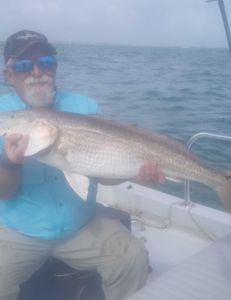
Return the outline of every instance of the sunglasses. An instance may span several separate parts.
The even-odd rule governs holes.
[[[24,59],[16,61],[14,64],[10,65],[14,72],[19,73],[24,73],[31,72],[33,69],[34,65],[36,65],[41,69],[39,70],[46,71],[53,70],[56,66],[57,65],[57,61],[55,57],[53,56],[42,56],[37,59],[38,60],[33,61],[28,59]]]

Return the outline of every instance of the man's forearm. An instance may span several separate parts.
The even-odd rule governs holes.
[[[5,142],[0,157],[0,199],[3,200],[11,198],[19,189],[21,184],[22,165],[24,161],[24,153],[27,147],[28,143],[28,136],[23,135],[19,134],[12,134],[5,137]]]
[[[21,168],[9,169],[3,168],[5,167],[0,164],[0,200],[5,200],[10,198],[19,190],[21,182]]]

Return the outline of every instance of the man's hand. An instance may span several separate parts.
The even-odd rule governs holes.
[[[5,140],[4,152],[5,158],[6,159],[11,163],[16,164],[22,164],[24,160],[24,154],[27,148],[28,144],[28,136],[20,134],[10,134],[12,135],[7,136]]]
[[[136,179],[137,181],[141,183],[148,184],[155,182],[159,183],[163,183],[165,181],[165,177],[163,172],[162,171],[158,166],[158,164],[150,161],[146,161],[142,166],[139,171],[139,173]]]
[[[21,182],[21,165],[24,161],[24,154],[26,150],[28,143],[28,136],[20,134],[11,134],[5,138],[5,142],[3,152],[1,155],[0,164],[0,200],[4,200],[9,199],[19,190]]]

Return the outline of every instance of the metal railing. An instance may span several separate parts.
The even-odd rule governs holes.
[[[193,143],[199,139],[206,138],[220,140],[227,141],[231,142],[231,136],[229,136],[214,134],[205,132],[201,132],[194,135],[188,140],[187,144],[187,148],[190,150]],[[190,196],[190,182],[189,180],[185,180],[185,206],[191,206],[193,202],[191,201]]]

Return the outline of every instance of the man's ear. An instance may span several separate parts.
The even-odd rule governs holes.
[[[3,70],[3,75],[6,83],[11,84],[9,85],[13,85],[12,71],[6,68]]]

